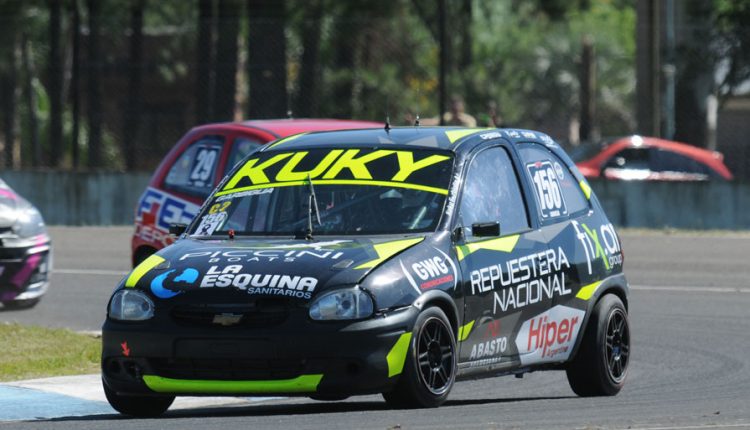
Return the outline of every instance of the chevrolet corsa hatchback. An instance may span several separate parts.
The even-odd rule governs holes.
[[[132,265],[136,265],[158,250],[172,243],[175,239],[169,235],[169,224],[174,223],[189,223],[197,213],[201,204],[227,172],[238,162],[261,145],[274,140],[303,132],[329,130],[369,128],[380,124],[364,121],[321,119],[281,119],[277,120],[259,120],[231,123],[208,124],[193,128],[179,141],[161,162],[136,206],[135,215],[135,229],[132,239]]]
[[[313,133],[272,143],[245,159],[219,184],[179,241],[143,261],[114,291],[103,328],[102,372],[105,393],[113,408],[127,415],[150,416],[165,412],[177,395],[288,395],[333,400],[359,394],[381,393],[393,407],[434,407],[444,403],[456,380],[547,370],[565,370],[572,390],[582,396],[614,395],[623,387],[630,359],[627,281],[622,271],[623,257],[619,238],[588,185],[566,154],[545,134],[525,130],[418,127]]]

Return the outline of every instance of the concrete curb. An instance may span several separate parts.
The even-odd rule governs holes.
[[[93,374],[25,380],[0,384],[0,422],[9,421],[49,419],[73,416],[116,414],[117,412],[109,406],[103,391],[100,374]],[[235,405],[249,405],[256,402],[277,399],[269,397],[246,398],[228,397],[178,397],[169,410],[174,410]]]

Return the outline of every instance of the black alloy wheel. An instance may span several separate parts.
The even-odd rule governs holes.
[[[620,382],[624,379],[629,362],[630,338],[629,328],[627,322],[627,316],[621,309],[617,308],[610,313],[607,325],[605,349],[605,353],[610,377],[616,382]]]
[[[417,356],[421,381],[430,392],[436,395],[441,395],[449,388],[454,376],[453,371],[455,358],[450,336],[450,328],[439,318],[433,317],[426,321],[422,327],[417,340]]]
[[[631,341],[627,311],[620,298],[613,294],[606,294],[597,302],[585,328],[580,345],[575,357],[568,363],[566,370],[568,381],[573,391],[580,396],[588,397],[593,396],[609,396],[616,395],[623,387],[628,371],[631,348]]]
[[[395,385],[391,391],[382,394],[389,405],[396,408],[417,408],[436,407],[445,402],[455,381],[457,363],[457,350],[454,332],[444,312],[439,307],[428,307],[421,312],[417,318],[413,330],[409,349],[403,371]]]

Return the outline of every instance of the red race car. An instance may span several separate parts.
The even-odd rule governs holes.
[[[169,224],[188,224],[197,213],[201,204],[211,191],[234,165],[259,146],[271,141],[306,132],[315,131],[382,127],[381,123],[365,121],[322,119],[280,119],[211,124],[195,127],[182,137],[162,161],[152,177],[135,210],[135,229],[132,239],[132,262],[134,266],[158,250],[172,243],[174,239],[169,234]]]
[[[651,180],[684,181],[730,180],[734,177],[725,164],[721,153],[700,148],[686,144],[650,137],[642,137],[637,135],[616,140],[592,157],[576,163],[579,170],[586,178],[602,178],[616,180]]]

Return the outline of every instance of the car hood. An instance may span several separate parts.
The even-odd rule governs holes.
[[[143,262],[126,279],[125,286],[149,290],[159,299],[167,299],[197,291],[204,294],[214,289],[242,291],[254,296],[282,296],[306,300],[331,287],[357,284],[373,269],[394,256],[424,240],[422,236],[409,237],[324,239],[310,242],[290,239],[270,240],[266,239],[202,240],[187,238],[179,241]]]

